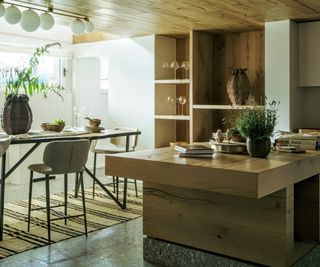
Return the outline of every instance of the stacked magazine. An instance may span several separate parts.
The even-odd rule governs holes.
[[[285,132],[287,133],[277,134],[275,137],[276,148],[279,150],[315,150],[319,149],[320,140],[320,136],[319,133],[309,134],[291,133]]]
[[[193,157],[208,158],[212,158],[212,156],[214,153],[214,149],[211,148],[203,145],[175,145],[175,150],[179,152],[179,156],[182,157]]]

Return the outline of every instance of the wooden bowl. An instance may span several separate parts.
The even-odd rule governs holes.
[[[235,142],[246,142],[246,138],[245,138],[240,134],[232,134],[232,139],[231,140]]]
[[[66,124],[59,124],[59,125],[47,123],[43,123],[42,122],[41,127],[44,131],[47,131],[60,132],[64,129],[65,125]]]
[[[92,119],[88,121],[90,122],[89,123],[91,127],[99,127],[101,123],[101,119]]]

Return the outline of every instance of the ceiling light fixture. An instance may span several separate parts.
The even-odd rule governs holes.
[[[91,33],[94,29],[94,24],[90,21],[88,17],[84,15],[72,12],[59,9],[55,9],[51,6],[48,7],[31,3],[22,2],[21,4],[16,1],[13,2],[9,1],[0,0],[0,17],[4,16],[6,21],[11,24],[16,24],[20,22],[20,25],[25,31],[32,32],[36,30],[40,27],[44,30],[51,30],[55,23],[55,20],[53,15],[62,16],[70,18],[74,18],[70,25],[72,33],[78,36],[84,33]],[[20,8],[26,9],[21,14]],[[38,12],[44,12],[39,16]],[[8,6],[6,9],[6,4]]]
[[[74,35],[78,36],[83,34],[85,30],[85,25],[83,21],[77,18],[78,19],[73,20],[71,24],[71,29]]]
[[[16,7],[12,5],[8,7],[7,8],[5,14],[5,20],[10,24],[16,24],[20,22],[21,18],[21,14],[20,10]]]
[[[20,22],[20,26],[26,31],[28,32],[32,32],[38,29],[40,25],[40,18],[38,14],[34,11],[30,9],[29,9],[22,12],[22,17]]]
[[[3,17],[5,15],[6,9],[5,7],[1,2],[0,7],[0,17]]]

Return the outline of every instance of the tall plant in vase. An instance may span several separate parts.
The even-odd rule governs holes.
[[[35,94],[41,94],[46,98],[49,93],[55,93],[63,99],[62,92],[65,88],[60,84],[55,84],[51,82],[47,82],[41,81],[40,77],[36,75],[36,70],[39,64],[40,57],[49,53],[49,48],[56,46],[61,47],[61,43],[52,43],[36,49],[29,61],[27,66],[22,65],[17,67],[5,67],[0,70],[0,76],[5,82],[5,90],[6,100],[1,113],[1,125],[4,131],[8,134],[14,135],[28,132],[30,130],[33,118],[32,117],[32,112],[29,103],[29,97]]]

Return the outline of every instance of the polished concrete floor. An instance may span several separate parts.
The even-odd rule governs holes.
[[[144,261],[142,254],[142,219],[138,218],[128,222],[91,233],[87,237],[81,236],[44,247],[24,252],[4,259],[0,261],[0,267],[18,267],[22,266],[31,267],[50,266],[65,267],[88,266],[128,267],[141,266],[149,267],[156,266]]]
[[[79,266],[116,267],[154,267],[159,266],[147,262],[143,260],[143,254],[142,217],[131,221],[91,233],[87,237],[81,236],[40,248],[31,250],[0,260],[0,267],[28,267],[53,266],[62,267],[66,266],[75,267]],[[316,267],[320,266],[320,248],[319,246],[314,249],[294,266],[297,267]],[[27,198],[27,194],[26,185],[8,185],[7,190],[6,201],[10,201]],[[217,257],[217,262],[214,266],[224,267],[228,266],[237,267],[253,267],[254,265],[218,256]],[[52,184],[52,192],[56,192],[61,191],[63,187],[62,183],[63,179],[56,179]],[[43,183],[37,183],[34,196],[43,194]],[[86,181],[87,186],[91,186],[91,180],[87,178]],[[70,179],[70,186],[74,185],[73,179]],[[102,169],[98,173],[103,174]]]

